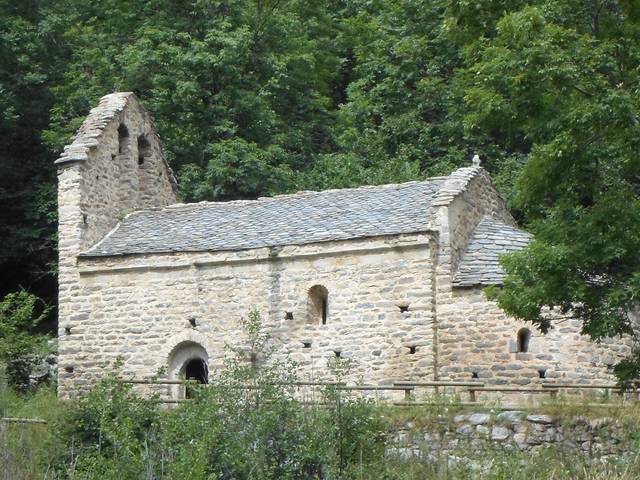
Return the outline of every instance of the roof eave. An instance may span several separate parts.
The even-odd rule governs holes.
[[[303,246],[318,244],[324,244],[332,242],[346,242],[364,239],[395,237],[402,235],[419,234],[437,234],[438,230],[431,228],[418,230],[394,233],[392,234],[361,236],[339,239],[320,240],[301,243],[282,244],[274,245],[266,245],[248,248],[240,248],[194,249],[173,249],[138,252],[124,252],[102,253],[93,251],[99,244],[86,251],[79,253],[77,258],[84,259],[93,259],[114,258],[135,257],[151,255],[165,255],[185,253],[193,254],[204,253],[238,252],[256,250],[267,248],[277,248]],[[116,226],[110,234],[118,228]],[[103,238],[100,243],[104,240]]]

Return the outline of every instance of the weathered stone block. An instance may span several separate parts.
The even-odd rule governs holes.
[[[548,415],[527,415],[526,420],[532,423],[541,424],[551,424],[555,423],[555,419],[552,416]]]
[[[506,422],[516,422],[520,420],[524,417],[524,412],[520,411],[505,411],[497,414],[496,417],[497,421]]]
[[[498,426],[493,426],[491,430],[491,439],[495,441],[504,441],[510,436],[511,432],[510,430],[504,427]]]
[[[471,415],[470,415],[468,419],[469,423],[473,425],[479,425],[489,423],[491,417],[489,414],[481,413],[475,413]]]

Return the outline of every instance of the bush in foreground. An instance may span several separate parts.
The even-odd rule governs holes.
[[[171,409],[164,408],[157,397],[143,398],[113,375],[96,385],[88,395],[71,404],[59,404],[52,389],[42,389],[32,396],[18,395],[5,388],[0,398],[4,410],[16,416],[44,417],[50,425],[11,425],[0,428],[0,452],[4,478],[21,479],[127,480],[131,479],[252,480],[366,480],[455,479],[636,479],[640,470],[640,457],[632,452],[619,458],[597,459],[552,449],[535,452],[510,452],[495,446],[479,454],[462,451],[451,454],[436,455],[427,447],[409,452],[393,444],[388,433],[397,422],[407,423],[405,414],[390,415],[391,407],[349,398],[335,388],[324,389],[319,405],[305,406],[294,398],[295,365],[289,362],[276,362],[270,354],[269,339],[261,330],[259,314],[253,312],[245,322],[249,348],[230,356],[225,369],[210,386],[192,387],[193,400]],[[441,411],[417,410],[411,414],[441,418]],[[459,409],[459,405],[446,404],[443,411]],[[338,363],[335,367],[338,374],[345,365]]]

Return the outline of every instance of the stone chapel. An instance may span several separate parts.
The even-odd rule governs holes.
[[[483,295],[484,286],[501,283],[503,275],[498,255],[524,247],[531,236],[517,227],[486,171],[477,165],[460,169],[447,176],[400,184],[299,193],[245,201],[180,203],[176,181],[166,161],[152,120],[133,93],[116,93],[105,96],[86,118],[77,135],[58,160],[59,248],[59,395],[66,398],[111,371],[117,358],[122,359],[120,375],[147,379],[163,369],[170,380],[192,375],[203,380],[221,366],[228,345],[242,340],[239,320],[256,307],[280,355],[288,355],[300,364],[301,380],[327,380],[327,360],[335,357],[351,359],[350,381],[383,384],[395,381],[461,380],[480,379],[489,385],[533,385],[548,379],[583,383],[613,381],[611,366],[630,351],[630,343],[623,338],[596,344],[581,335],[579,320],[559,320],[546,336],[509,317]]]

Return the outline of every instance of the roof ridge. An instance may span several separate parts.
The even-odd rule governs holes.
[[[412,185],[426,184],[432,182],[446,180],[449,176],[438,176],[427,178],[423,180],[417,180],[399,183],[393,183],[377,185],[364,185],[356,187],[340,188],[336,188],[324,190],[302,190],[291,193],[287,193],[270,196],[262,196],[255,199],[246,199],[214,201],[186,202],[175,203],[161,207],[148,208],[135,211],[137,212],[148,211],[155,211],[181,209],[193,209],[202,208],[213,205],[254,205],[263,202],[270,202],[282,199],[295,198],[301,198],[314,195],[324,195],[339,192],[351,192],[359,190],[363,191],[387,188],[397,188]]]

